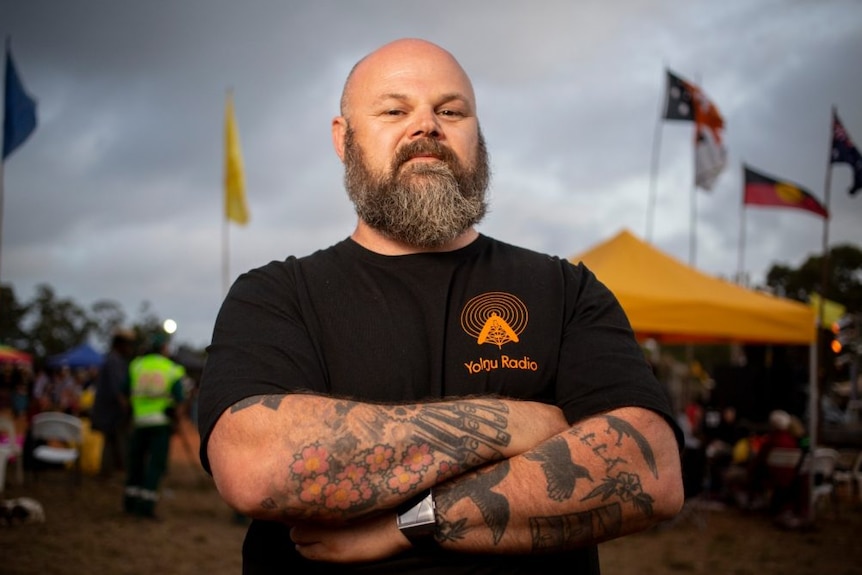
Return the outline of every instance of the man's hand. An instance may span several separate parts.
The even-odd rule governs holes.
[[[296,525],[290,529],[291,540],[295,543],[297,552],[308,560],[338,563],[354,563],[385,559],[411,548],[411,544],[397,527],[394,514],[385,513],[379,516],[340,527],[325,527],[309,524]]]
[[[509,401],[512,440],[505,453],[506,457],[511,457],[532,449],[537,445],[550,438],[569,429],[569,424],[566,420],[561,409],[553,405],[529,401]]]

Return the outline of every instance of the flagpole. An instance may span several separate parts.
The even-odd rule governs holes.
[[[223,289],[225,297],[229,291],[230,281],[229,252],[229,229],[231,220],[241,225],[245,225],[249,219],[248,207],[245,198],[245,179],[237,125],[233,103],[233,90],[229,87],[226,94],[225,119],[224,195],[223,230]]]
[[[692,164],[694,168],[693,172],[690,207],[690,235],[689,258],[689,265],[696,269],[696,252],[697,248],[696,235],[697,209],[696,205],[697,187],[698,189],[697,180],[698,175],[697,170],[698,137],[700,128],[697,112],[696,110],[695,115],[695,144],[693,147],[694,155]],[[697,85],[702,87],[702,83],[698,75],[696,79]]]
[[[830,196],[832,165],[832,141],[834,130],[834,119],[837,113],[835,105],[832,105],[832,120],[833,126],[830,127],[830,144],[825,175],[824,192],[824,203],[828,216],[824,219],[822,245],[823,253],[821,275],[821,290],[817,322],[819,327],[822,329],[825,312],[825,303],[827,294],[829,275],[829,248],[828,244],[829,230],[829,221],[831,217]]]
[[[740,205],[740,237],[738,249],[738,261],[737,284],[747,287],[745,282],[743,281],[744,273],[744,258],[746,235],[746,221],[745,198],[745,180],[744,167],[742,173],[742,193]]]
[[[5,172],[4,168],[5,164],[4,160],[0,159],[0,264],[2,264],[3,229],[4,209],[4,200],[5,192],[4,187]],[[4,312],[2,308],[2,297],[0,297],[0,316],[1,318]],[[2,273],[0,273],[0,288],[2,288]],[[0,265],[0,270],[2,270],[2,265]]]
[[[0,264],[2,264],[3,230],[5,186],[4,185],[5,175],[4,171],[5,161],[5,144],[5,133],[0,147],[0,152],[3,156],[0,159]],[[8,88],[5,84],[6,71],[4,66],[4,97],[3,106],[4,114],[3,118],[4,126],[4,133],[5,128],[7,108],[6,95]],[[11,37],[7,35],[5,43],[4,64],[6,63],[6,59],[10,57]],[[0,273],[0,289],[2,289],[2,273]],[[0,318],[2,317],[4,310],[0,307]],[[2,297],[0,297],[0,306],[2,305]],[[2,265],[0,265],[0,270],[2,270]]]
[[[36,102],[26,91],[14,65],[11,52],[11,36],[7,35],[5,45],[5,54],[3,110],[3,126],[2,151],[0,155],[0,253],[2,253],[2,231],[4,192],[4,176],[3,171],[6,159],[16,149],[23,144],[36,128]]]
[[[226,156],[225,163],[225,174],[223,175],[222,190],[223,194],[222,219],[222,279],[223,289],[222,298],[226,297],[229,287],[229,234],[230,220],[229,216],[227,184],[227,171],[228,161]],[[233,90],[231,86],[227,87],[225,97],[227,102],[233,95]],[[225,140],[225,147],[229,144]],[[227,118],[226,120],[226,128],[227,126]]]
[[[229,242],[228,238],[229,232],[229,223],[227,218],[223,216],[222,233],[222,261],[223,297],[226,296],[229,286]]]
[[[692,187],[691,198],[690,231],[689,264],[692,267],[696,267],[696,228],[697,210],[696,206],[697,186],[695,183]]]
[[[829,271],[830,265],[829,242],[829,224],[831,217],[831,184],[832,164],[831,160],[832,156],[832,134],[833,130],[830,126],[830,144],[825,175],[824,192],[824,203],[828,216],[824,218],[822,242],[822,249],[821,290],[817,321],[818,329],[822,330],[825,326],[823,325],[825,314],[825,307],[829,285]],[[835,105],[832,108],[832,115],[833,123],[836,113]]]
[[[816,449],[819,441],[821,420],[820,415],[820,392],[825,380],[824,360],[823,355],[825,344],[823,340],[824,328],[825,309],[829,279],[829,222],[831,215],[830,197],[832,162],[832,147],[834,136],[834,124],[837,110],[833,104],[831,118],[829,151],[825,175],[824,192],[824,204],[828,216],[824,218],[823,226],[822,249],[821,290],[816,322],[817,330],[815,341],[816,350],[810,354],[812,363],[809,399],[809,447],[811,454]],[[813,491],[814,485],[814,474],[810,473],[808,479],[809,494],[808,503],[808,520],[813,523],[815,517],[815,511]]]
[[[0,158],[0,264],[2,264],[3,238],[4,202],[5,192],[5,156],[6,152],[5,147],[5,133],[2,142],[0,153],[4,156]],[[4,97],[3,106],[4,114],[3,119],[5,132],[5,123],[7,122],[6,113],[8,112],[7,108],[6,95],[9,89],[5,84],[5,67],[4,70]],[[5,43],[4,64],[10,56],[11,37],[7,35]],[[2,309],[2,297],[0,297],[0,317],[2,317],[5,310]],[[0,289],[2,289],[2,273],[0,273]],[[2,265],[0,265],[0,270],[2,270]]]
[[[656,124],[653,141],[651,167],[650,181],[648,203],[647,208],[646,239],[647,243],[651,243],[654,212],[656,199],[657,174],[659,166],[662,126],[662,115],[660,110]]]

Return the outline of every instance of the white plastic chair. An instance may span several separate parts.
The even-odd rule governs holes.
[[[14,459],[15,473],[15,478],[18,485],[23,484],[23,465],[22,448],[19,442],[14,422],[11,418],[4,416],[0,416],[0,432],[5,438],[4,443],[0,444],[0,493],[4,492],[6,479],[6,471],[8,462]]]
[[[825,447],[816,447],[813,454],[810,471],[814,474],[815,484],[813,488],[812,499],[813,504],[817,506],[819,501],[824,497],[828,497],[832,505],[835,512],[837,512],[834,476],[835,469],[839,458],[839,453],[836,449]]]
[[[844,451],[839,454],[839,461],[833,473],[833,479],[836,486],[842,484],[847,484],[849,488],[851,495],[855,494],[862,503],[862,450],[858,451]]]
[[[803,450],[800,448],[791,448],[777,447],[770,450],[768,454],[766,463],[768,467],[786,469],[784,468],[796,469],[799,467],[803,456]]]
[[[83,423],[81,419],[75,416],[60,412],[42,412],[33,416],[31,423],[31,434],[35,445],[32,454],[34,460],[34,470],[42,463],[72,467],[76,483],[80,481],[80,459],[83,440]]]

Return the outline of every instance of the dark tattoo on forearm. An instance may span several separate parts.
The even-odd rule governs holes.
[[[605,415],[604,419],[609,423],[603,434],[608,437],[610,441],[605,441],[595,433],[583,433],[579,426],[568,432],[578,437],[582,443],[590,447],[595,455],[602,459],[605,464],[608,475],[580,501],[584,501],[598,497],[603,502],[615,495],[622,503],[631,503],[648,517],[653,515],[653,497],[643,491],[639,474],[622,471],[613,473],[617,466],[629,462],[624,458],[615,454],[615,450],[623,445],[623,440],[628,437],[635,442],[648,467],[655,477],[659,475],[654,454],[646,438],[629,423],[617,417]]]
[[[459,402],[452,404],[432,404],[425,407],[417,416],[413,422],[419,430],[417,435],[431,444],[435,450],[444,453],[456,461],[472,466],[500,458],[499,447],[509,445],[512,436],[506,431],[508,408],[501,402],[482,404],[466,402]]]
[[[619,464],[629,463],[626,459],[608,452],[610,447],[621,447],[624,438],[631,438],[637,446],[642,456],[655,477],[658,478],[658,469],[654,454],[646,438],[629,423],[617,417],[606,415],[602,417],[609,423],[604,432],[604,436],[610,436],[610,442],[593,432],[585,434],[580,426],[573,427],[569,433],[579,438],[582,443],[590,447],[594,453],[604,461],[609,473]]]
[[[654,454],[646,438],[628,422],[615,416],[605,415],[604,417],[608,422],[608,428],[607,433],[610,434],[612,430],[617,433],[616,446],[620,446],[624,436],[629,437],[634,440],[654,477],[658,478],[658,469]]]
[[[579,544],[613,538],[620,534],[622,523],[622,511],[619,503],[613,503],[587,511],[566,515],[547,517],[535,517],[530,519],[530,523],[533,551],[551,552],[569,549]]]
[[[603,478],[602,483],[580,500],[585,501],[599,496],[603,502],[613,496],[626,503],[630,502],[648,517],[653,516],[653,504],[654,500],[649,494],[644,493],[639,475],[632,473],[620,472],[614,477]]]
[[[547,493],[552,500],[563,501],[571,497],[576,486],[577,479],[585,478],[593,482],[588,469],[573,462],[570,450],[564,438],[553,438],[532,452],[525,455],[528,460],[540,462],[547,482]]]
[[[298,499],[315,508],[314,512],[305,509],[308,515],[324,512],[333,515],[345,515],[374,508],[382,497],[394,495],[408,495],[416,491],[429,473],[436,473],[435,479],[440,480],[462,473],[464,469],[503,458],[501,450],[509,444],[511,437],[508,431],[508,409],[504,402],[494,400],[464,401],[416,406],[376,406],[371,417],[347,419],[346,415],[359,404],[345,400],[320,417],[332,433],[329,437],[305,446],[288,461],[290,475],[300,484]],[[268,396],[259,396],[234,405],[234,411],[257,404],[276,409],[282,397],[267,401]],[[404,450],[384,441],[384,437],[397,437],[399,426],[410,432],[412,439]],[[489,519],[505,524],[508,518],[508,507],[502,519]],[[270,499],[260,503],[264,507],[278,503]],[[488,477],[489,486],[501,480]],[[365,450],[356,450],[359,444],[369,445]],[[299,513],[295,510],[281,509],[285,513]]]
[[[492,491],[509,473],[510,465],[507,460],[477,472],[470,483],[469,490],[457,484],[438,490],[435,494],[435,500],[438,511],[438,535],[441,541],[447,540],[452,541],[463,538],[465,534],[465,520],[450,522],[445,519],[446,512],[458,501],[465,498],[469,498],[479,510],[486,524],[492,532],[493,541],[495,545],[499,542],[504,534],[510,518],[510,509],[508,500],[504,496]]]
[[[618,453],[625,439],[631,439],[636,444],[648,467],[657,478],[657,465],[651,448],[643,435],[627,422],[614,416],[603,416],[608,424],[604,431],[604,437],[600,438],[596,432],[584,433],[580,426],[574,427],[569,433],[579,438],[604,464],[607,475],[579,501],[586,501],[598,498],[605,505],[591,510],[568,515],[545,517],[534,517],[530,519],[531,532],[534,551],[557,551],[590,541],[604,540],[618,536],[622,528],[622,504],[631,504],[647,516],[652,516],[654,499],[643,491],[639,475],[624,471],[614,472],[615,468],[629,461]],[[588,468],[575,463],[567,442],[562,437],[551,439],[524,456],[529,460],[539,462],[546,479],[548,497],[555,501],[564,501],[574,495],[577,480],[582,478],[594,483]],[[614,496],[618,501],[607,502]]]

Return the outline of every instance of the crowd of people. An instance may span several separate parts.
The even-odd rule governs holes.
[[[28,432],[34,415],[44,412],[59,412],[75,416],[85,422],[85,439],[97,437],[102,449],[95,456],[97,464],[96,475],[105,482],[119,475],[124,478],[123,510],[132,515],[154,518],[161,480],[167,468],[170,438],[187,407],[192,386],[184,367],[170,358],[169,339],[166,334],[158,333],[150,337],[143,348],[138,347],[139,339],[134,331],[119,329],[112,336],[110,348],[98,365],[75,367],[64,364],[31,369],[29,365],[5,363],[0,371],[0,413],[7,413],[15,423],[23,450],[25,468],[39,465],[28,456],[37,442]]]
[[[733,406],[707,407],[700,402],[693,401],[688,404],[678,420],[686,435],[683,458],[686,498],[699,496],[747,511],[761,511],[771,515],[779,526],[794,527],[802,524],[807,514],[808,498],[808,478],[803,474],[802,464],[808,448],[807,432],[800,418],[781,409],[772,410],[765,425],[738,420],[737,411]],[[776,463],[776,450],[789,450],[799,456],[786,463]]]
[[[28,365],[12,362],[0,364],[0,409],[7,409],[17,418],[30,416],[41,411],[58,411],[75,415],[86,415],[91,405],[94,389],[93,385],[98,372],[98,366],[92,366],[73,368],[67,365],[41,366],[34,370]]]

